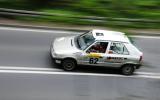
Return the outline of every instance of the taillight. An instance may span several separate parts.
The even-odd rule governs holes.
[[[143,56],[141,54],[139,61],[139,62],[142,61]]]

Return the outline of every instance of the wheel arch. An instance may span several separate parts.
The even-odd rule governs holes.
[[[133,65],[133,67],[137,65],[138,64],[132,63],[126,63],[122,65],[121,65],[120,69],[121,68],[127,65]]]
[[[62,62],[67,59],[73,60],[77,65],[77,60],[75,58],[71,57],[66,57],[62,59]]]

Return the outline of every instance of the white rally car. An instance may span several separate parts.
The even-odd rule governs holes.
[[[51,55],[57,64],[58,63],[62,64],[64,70],[70,71],[76,68],[78,64],[79,65],[83,65],[100,66],[119,68],[124,75],[132,75],[135,70],[136,69],[140,68],[142,60],[142,52],[140,51],[133,45],[125,34],[120,32],[104,30],[93,30],[83,34],[75,36],[61,37],[54,40],[51,46]]]

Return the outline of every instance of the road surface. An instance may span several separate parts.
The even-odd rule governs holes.
[[[58,66],[53,64],[49,55],[49,51],[51,42],[56,37],[72,35],[78,34],[78,32],[74,32],[55,30],[48,30],[30,29],[16,28],[0,27],[0,100],[160,100],[159,92],[160,94],[160,74],[159,76],[160,69],[159,64],[160,66],[159,56],[160,58],[160,46],[159,48],[160,41],[160,37],[143,37],[145,36],[134,37],[134,40],[137,45],[144,53],[144,59],[145,65],[134,75],[130,77],[123,76],[119,75],[116,71],[111,69],[90,67],[77,69],[75,72],[66,73]],[[148,73],[147,75],[143,75],[143,73]]]

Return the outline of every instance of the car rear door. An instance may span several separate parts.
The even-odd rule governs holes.
[[[119,67],[125,63],[129,58],[129,53],[127,49],[123,43],[119,42],[111,42],[109,47],[108,52],[106,55],[106,57],[104,61],[106,66],[115,67]]]

